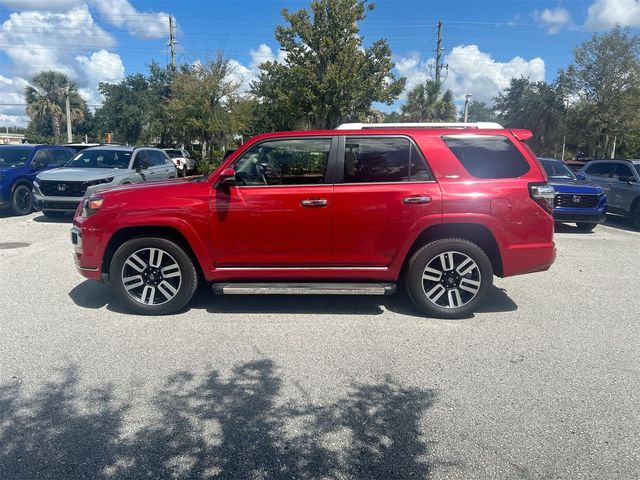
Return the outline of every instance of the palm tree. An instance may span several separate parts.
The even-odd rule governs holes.
[[[457,114],[456,108],[453,101],[453,94],[450,90],[446,90],[443,95],[439,84],[432,80],[427,80],[426,82],[418,85],[411,90],[407,96],[407,102],[401,107],[401,111],[407,120],[418,122],[433,121],[455,121]]]
[[[31,85],[27,86],[25,91],[27,105],[26,111],[32,121],[43,122],[49,120],[56,142],[60,141],[63,120],[66,116],[66,97],[69,96],[71,122],[83,120],[86,106],[84,100],[80,97],[77,85],[63,73],[54,71],[47,71],[40,73],[33,77]]]

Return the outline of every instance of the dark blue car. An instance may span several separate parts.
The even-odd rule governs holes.
[[[15,215],[26,215],[32,211],[32,183],[37,174],[45,170],[62,166],[68,162],[75,154],[74,150],[64,147],[49,145],[0,145],[0,208],[9,208]]]
[[[597,224],[606,221],[607,197],[602,188],[590,182],[578,180],[574,173],[560,160],[540,158],[540,162],[545,170],[549,179],[549,183],[555,188],[555,195],[553,217],[558,222],[575,222],[578,228],[584,230],[593,230]]]

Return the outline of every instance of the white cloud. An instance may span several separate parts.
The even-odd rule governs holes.
[[[0,75],[0,90],[2,93],[2,103],[11,104],[20,104],[24,102],[24,92],[27,85],[27,81],[19,77],[14,78],[10,78]],[[0,107],[0,126],[4,127],[5,125],[14,126],[21,126],[26,124],[28,120],[25,114],[24,107],[17,106],[4,105]]]
[[[250,88],[252,83],[257,77],[257,73],[255,69],[249,68],[232,58],[229,62],[230,72],[229,77],[232,81],[240,86],[240,91],[245,94]]]
[[[257,49],[251,49],[249,53],[251,57],[251,69],[258,69],[261,64],[267,62],[271,62],[275,61],[279,63],[284,63],[286,60],[286,52],[282,50],[278,50],[277,58],[274,54],[272,49],[267,45],[263,43],[259,45]]]
[[[446,55],[445,62],[448,66],[448,72],[442,72],[445,78],[444,87],[452,90],[457,101],[463,100],[466,93],[471,93],[474,100],[489,102],[501,91],[509,86],[510,80],[521,76],[529,77],[533,81],[539,81],[544,80],[545,72],[545,64],[541,58],[526,60],[520,57],[515,57],[507,62],[498,62],[487,53],[481,52],[477,45],[461,45],[453,48],[450,53]],[[429,66],[434,64],[433,59],[424,60],[416,53],[396,61],[396,68],[401,75],[407,78],[407,85],[402,98],[406,98],[406,92],[420,83],[432,78],[432,70]]]
[[[98,84],[102,82],[109,83],[117,83],[123,78],[125,69],[121,57],[117,54],[109,52],[105,50],[101,50],[93,53],[89,56],[80,55],[75,58],[83,75],[84,79],[82,83],[87,86],[80,89],[80,94],[91,106],[102,102],[103,100],[97,89]]]
[[[0,4],[13,11],[37,10],[54,12],[52,11],[67,11],[78,6],[82,3],[80,0],[0,0]]]
[[[141,12],[137,10],[130,4],[128,0],[89,0],[105,18],[110,23],[121,28],[126,28],[131,35],[144,38],[162,38],[167,36],[169,32],[169,14],[162,12]]]
[[[571,16],[568,9],[561,7],[551,9],[547,8],[541,11],[537,10],[534,11],[534,18],[536,22],[546,29],[548,34],[557,34],[563,29],[572,26]]]
[[[617,25],[624,26],[636,27],[640,26],[640,0],[597,0],[589,7],[587,15],[586,26],[593,30],[605,30],[613,27]]]

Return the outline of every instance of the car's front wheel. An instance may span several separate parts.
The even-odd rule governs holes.
[[[31,187],[25,184],[19,184],[14,190],[11,199],[11,208],[12,212],[16,215],[26,215],[32,212],[32,191]]]
[[[585,231],[591,231],[598,225],[595,223],[589,223],[583,222],[579,222],[577,223],[576,224],[578,229]]]
[[[471,315],[493,284],[493,270],[490,260],[482,249],[472,242],[462,239],[441,239],[428,244],[416,251],[409,261],[406,271],[406,286],[410,297],[418,308],[427,316],[448,319],[463,318]]]
[[[114,292],[120,302],[136,313],[146,315],[162,315],[174,313],[186,305],[194,295],[198,282],[196,269],[192,260],[182,247],[170,240],[156,237],[138,237],[126,242],[118,248],[110,264],[110,277]]]

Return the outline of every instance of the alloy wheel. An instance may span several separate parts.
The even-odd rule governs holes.
[[[482,279],[479,267],[475,261],[467,255],[456,251],[447,251],[436,256],[427,263],[422,276],[422,285],[425,296],[430,302],[439,307],[451,309],[461,307],[467,304],[476,297],[480,289]]]
[[[121,274],[122,283],[128,295],[138,302],[145,305],[154,306],[165,304],[174,298],[180,289],[182,281],[182,271],[174,257],[164,250],[157,248],[143,248],[129,255],[124,263]]]
[[[27,188],[19,188],[15,193],[15,204],[17,209],[22,213],[28,213],[31,211],[32,201],[32,196],[31,191]]]

